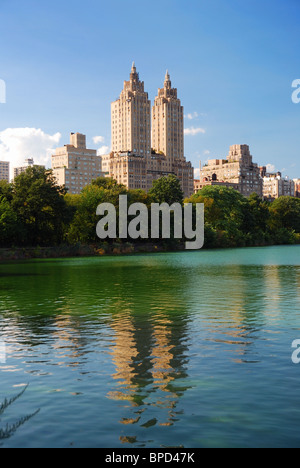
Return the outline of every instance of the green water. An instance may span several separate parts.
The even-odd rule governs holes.
[[[292,364],[292,342],[300,337],[299,255],[300,246],[157,254],[115,258],[89,258],[37,261],[0,265],[0,336],[6,343],[6,363],[0,364],[0,402],[7,396],[17,395],[26,383],[28,389],[1,417],[0,428],[40,409],[39,413],[20,427],[12,437],[2,442],[4,447],[186,447],[296,447],[300,445],[300,365]]]

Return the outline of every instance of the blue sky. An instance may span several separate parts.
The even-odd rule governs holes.
[[[300,0],[154,0],[150,1],[100,0],[73,1],[59,0],[0,0],[1,42],[0,78],[6,82],[7,91],[6,104],[0,104],[0,160],[10,158],[13,164],[17,159],[32,155],[40,162],[45,161],[54,147],[68,143],[70,131],[86,133],[90,147],[110,147],[110,103],[118,97],[134,60],[152,102],[168,68],[185,109],[187,134],[185,140],[185,155],[197,167],[208,158],[225,158],[231,144],[249,144],[255,161],[261,164],[269,164],[293,178],[300,177],[300,105],[292,102],[292,82],[300,77],[299,47],[300,43],[299,25],[300,11]],[[102,136],[101,142],[93,143],[94,136]]]

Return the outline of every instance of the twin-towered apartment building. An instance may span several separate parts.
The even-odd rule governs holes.
[[[100,157],[95,150],[87,149],[84,135],[78,134],[71,134],[70,144],[56,150],[56,154],[52,158],[52,168],[59,184],[65,184],[69,189],[70,193],[78,193],[95,178],[101,176],[113,177],[117,182],[124,185],[129,189],[142,189],[147,191],[153,186],[153,181],[170,174],[175,174],[180,181],[185,196],[189,196],[193,193],[194,185],[194,170],[191,163],[187,161],[184,155],[184,112],[177,94],[177,89],[172,88],[169,72],[165,75],[164,87],[159,90],[151,111],[151,104],[143,82],[139,78],[135,65],[133,63],[129,80],[124,82],[124,87],[119,98],[111,104],[111,127],[112,149],[111,153]]]
[[[193,192],[194,170],[191,163],[187,161],[184,155],[184,112],[180,100],[177,95],[177,89],[172,88],[169,72],[166,73],[163,89],[159,89],[158,93],[151,111],[151,103],[144,86],[144,82],[140,81],[135,64],[133,63],[129,81],[124,81],[124,87],[119,98],[111,104],[112,142],[112,152],[102,157],[102,170],[108,175],[131,189],[142,189],[147,191],[153,186],[153,181],[169,174],[175,174],[180,181],[185,196],[190,196]]]

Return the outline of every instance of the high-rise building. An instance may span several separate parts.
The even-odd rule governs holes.
[[[207,164],[200,168],[200,184],[209,185],[213,182],[219,182],[224,184],[234,184],[233,187],[238,189],[240,193],[247,197],[256,192],[262,198],[262,179],[260,169],[257,164],[253,163],[253,159],[248,145],[234,145],[230,147],[229,154],[226,159],[219,159],[209,160]]]
[[[26,170],[30,167],[40,167],[45,168],[45,166],[37,165],[34,164],[34,159],[32,158],[26,158],[25,161],[24,165],[20,167],[14,168],[14,178],[27,171]]]
[[[168,173],[175,174],[180,181],[184,193],[187,197],[193,194],[194,187],[194,170],[191,163],[187,161],[184,155],[184,109],[178,96],[177,89],[172,87],[172,85],[169,72],[167,70],[164,82],[164,86],[158,90],[158,94],[155,99],[152,111],[152,141],[153,153],[158,156],[153,158],[149,164],[148,171],[154,173],[157,171],[157,163],[159,159],[159,155],[163,155],[165,159],[162,163],[162,169]]]
[[[119,99],[112,103],[111,108],[112,138],[112,151],[116,153],[126,152],[130,152],[143,157],[149,157],[151,152],[151,104],[148,97],[148,93],[144,89],[144,82],[140,81],[135,64],[133,63],[130,75],[130,80],[124,82],[124,87],[120,95]]]
[[[158,95],[155,99],[152,111],[152,146],[156,153],[162,153],[166,156],[168,164],[168,169],[172,170],[172,163],[176,160],[180,160],[184,159],[184,112],[180,101],[177,96],[177,89],[172,88],[169,72],[167,70],[164,83],[164,87],[158,90]]]
[[[102,156],[102,169],[106,175],[112,177],[130,189],[142,189],[147,191],[152,187],[153,181],[169,174],[175,174],[181,183],[185,196],[190,196],[193,192],[193,186],[194,170],[191,163],[186,161],[184,154],[184,141],[183,108],[177,96],[177,90],[172,88],[169,73],[166,74],[164,86],[159,92],[154,104],[152,116],[152,150],[151,146],[151,106],[148,95],[144,88],[144,82],[141,82],[134,63],[130,75],[130,80],[124,82],[124,87],[119,98],[111,106],[112,132],[112,152],[108,155]]]
[[[95,179],[104,175],[101,170],[101,157],[97,155],[97,151],[95,150],[86,148],[86,136],[79,133],[71,133],[70,144],[58,149],[57,147],[55,155],[52,156],[52,169],[58,185],[65,185],[71,194],[79,194],[85,186],[89,185]]]
[[[5,161],[0,161],[0,180],[4,180],[8,182],[10,181],[9,171],[10,165],[10,163]]]

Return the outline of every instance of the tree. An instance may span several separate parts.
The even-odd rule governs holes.
[[[178,203],[183,204],[184,196],[180,183],[179,179],[174,175],[170,175],[161,178],[153,182],[153,187],[150,189],[149,194],[152,198],[154,202],[159,203],[168,203],[170,206],[174,203]]]
[[[13,243],[17,244],[20,237],[20,231],[21,227],[19,223],[18,224],[18,219],[17,215],[13,210],[8,200],[4,196],[0,196],[0,246],[4,247],[12,245]]]
[[[128,193],[126,187],[123,185],[118,184],[113,181],[113,183],[108,179],[107,183],[99,178],[90,185],[84,188],[80,195],[76,212],[68,231],[67,238],[69,242],[74,243],[78,242],[85,243],[90,243],[99,242],[96,233],[96,226],[99,219],[96,214],[96,211],[99,204],[104,203],[112,203],[117,209],[118,214],[119,198],[120,195],[125,195]]]
[[[223,229],[228,227],[228,222],[234,222],[238,228],[242,228],[244,221],[244,214],[248,207],[248,200],[235,189],[219,186],[205,186],[202,190],[195,194],[190,198],[190,202],[197,203],[204,203],[205,207],[205,220],[216,228]]]
[[[63,242],[64,225],[68,222],[70,217],[64,197],[66,193],[66,188],[58,186],[52,172],[40,167],[30,167],[26,171],[15,178],[13,185],[13,197],[11,205],[24,229],[24,235],[21,241],[22,245],[55,245]]]
[[[210,238],[209,243],[211,247],[212,239],[215,239],[217,248],[218,247],[251,245],[251,233],[255,224],[254,216],[251,210],[249,200],[234,189],[221,186],[207,186],[193,196],[188,200],[193,203],[203,203],[205,207],[205,215],[206,231],[210,233]]]
[[[265,201],[257,194],[253,192],[248,199],[250,208],[254,219],[254,230],[257,231],[263,231],[263,232],[267,231],[268,225],[268,221],[270,217],[269,202]]]
[[[100,187],[102,187],[105,189],[112,189],[119,185],[117,181],[115,179],[107,177],[98,177],[92,181],[92,185]]]
[[[12,184],[11,184],[4,180],[0,180],[0,197],[3,196],[9,201],[11,201],[13,197],[13,189]]]
[[[277,230],[283,228],[300,233],[300,199],[292,197],[286,196],[282,196],[277,199],[271,203],[269,210],[270,210],[270,218],[269,223],[272,230]]]

